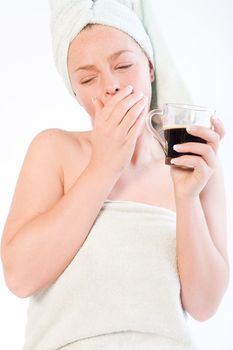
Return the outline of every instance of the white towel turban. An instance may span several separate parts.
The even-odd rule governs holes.
[[[181,102],[188,103],[189,97],[186,88],[173,63],[169,59],[168,50],[166,50],[162,37],[155,25],[153,15],[154,0],[98,0],[94,1],[90,0],[49,0],[51,9],[51,25],[52,41],[55,64],[67,87],[72,96],[74,95],[68,72],[67,59],[69,44],[84,27],[90,23],[108,25],[118,29],[130,35],[142,48],[154,66],[155,70],[155,80],[152,84],[152,97],[151,108],[155,108],[167,102]]]

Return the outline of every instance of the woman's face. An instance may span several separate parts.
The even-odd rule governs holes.
[[[116,92],[116,88],[119,90],[128,85],[132,85],[136,93],[143,92],[151,101],[151,83],[154,78],[153,68],[148,59],[141,49],[131,37],[117,29],[107,26],[100,25],[96,25],[83,31],[71,42],[68,54],[68,69],[73,89],[76,94],[76,98],[92,118],[94,115],[94,107],[92,101],[92,97],[98,97],[104,105]]]

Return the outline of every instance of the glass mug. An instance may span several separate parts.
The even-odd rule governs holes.
[[[211,128],[211,124],[210,117],[215,114],[215,110],[211,108],[185,104],[167,103],[163,105],[163,109],[154,109],[149,112],[146,119],[146,124],[148,129],[161,145],[165,154],[165,164],[170,165],[171,159],[187,154],[194,154],[192,153],[186,153],[176,152],[173,148],[174,144],[179,144],[187,142],[193,142],[206,143],[205,139],[189,134],[186,130],[187,127],[193,125],[205,126],[206,127]]]

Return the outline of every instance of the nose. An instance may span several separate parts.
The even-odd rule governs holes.
[[[109,95],[113,95],[121,89],[118,87],[110,87],[112,88],[108,88],[107,87],[106,92],[107,97]]]
[[[104,88],[101,95],[102,95],[102,98],[101,98],[104,104],[113,96],[118,92],[120,91],[120,86],[119,86],[115,84],[111,84],[113,85],[108,85],[108,87]]]
[[[117,77],[115,76],[113,76],[112,72],[109,71],[103,78],[102,81],[102,92],[104,101],[106,101],[120,91],[121,87],[121,85]]]
[[[100,75],[100,76],[97,95],[99,95],[100,101],[101,99],[104,104],[112,97],[120,91],[125,84],[119,77],[116,73],[116,72],[111,69],[111,67],[109,67],[109,68],[105,66]]]
[[[115,85],[111,85],[113,86],[107,86],[109,87],[105,88],[105,99],[107,99],[112,96],[116,94],[120,89],[120,87]]]

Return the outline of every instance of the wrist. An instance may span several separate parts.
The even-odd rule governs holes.
[[[104,164],[93,160],[90,160],[88,167],[89,171],[99,176],[99,178],[100,178],[105,181],[117,181],[117,179],[121,176],[121,172],[117,172],[110,168]]]
[[[192,207],[198,205],[199,205],[200,201],[199,195],[193,196],[195,195],[175,195],[175,197],[176,209],[180,208],[180,209],[184,210],[190,207]]]

